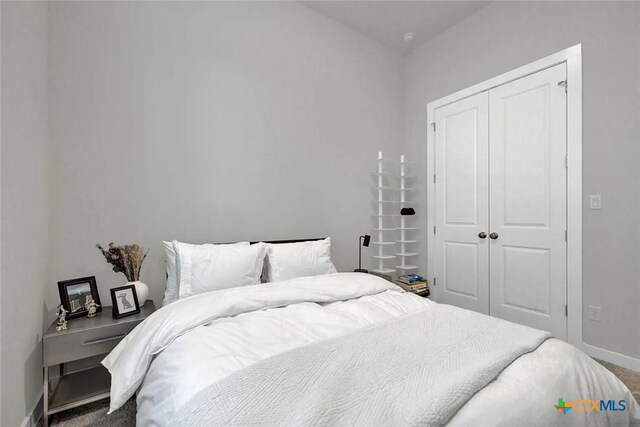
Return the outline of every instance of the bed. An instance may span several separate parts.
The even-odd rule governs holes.
[[[137,401],[137,426],[199,425],[415,425],[490,426],[559,425],[592,426],[609,425],[640,425],[640,408],[627,388],[609,371],[572,346],[534,329],[436,302],[408,293],[375,275],[359,273],[332,273],[209,291],[189,296],[159,309],[135,329],[102,361],[112,374],[110,413],[116,410],[135,394]]]

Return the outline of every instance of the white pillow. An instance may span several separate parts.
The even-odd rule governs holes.
[[[267,244],[268,248],[266,262],[266,276],[268,282],[280,281],[305,276],[313,276],[336,273],[337,271],[331,260],[330,253],[331,244],[330,237],[322,240],[295,243],[281,244]]]
[[[162,304],[164,306],[176,301],[179,297],[179,282],[176,264],[176,252],[173,245],[180,243],[174,240],[173,242],[162,241],[165,250],[166,260],[166,272],[167,276],[165,294]],[[233,245],[248,246],[250,242],[239,242],[237,243],[233,243]]]
[[[251,245],[193,245],[175,242],[174,247],[176,254],[176,263],[179,287],[178,292],[178,298],[183,298],[200,293],[227,288],[259,284],[267,249],[266,244],[262,243]]]

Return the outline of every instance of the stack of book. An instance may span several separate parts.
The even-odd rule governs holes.
[[[404,289],[409,292],[415,293],[422,296],[429,296],[429,290],[427,282],[422,276],[415,274],[409,274],[407,275],[399,276],[396,282],[396,284]]]

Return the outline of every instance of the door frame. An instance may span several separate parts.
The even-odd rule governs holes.
[[[435,142],[433,124],[436,109],[460,100],[505,84],[562,63],[566,63],[567,71],[567,242],[567,342],[579,348],[583,348],[582,329],[582,62],[581,43],[569,48],[434,101],[427,103],[427,121],[430,125],[427,140],[427,278],[435,278],[435,245],[433,232],[435,224],[435,185],[433,178],[435,171]],[[438,300],[438,286],[433,286],[434,298]]]

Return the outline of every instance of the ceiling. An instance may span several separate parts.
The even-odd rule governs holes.
[[[353,1],[310,1],[302,0],[301,2],[316,11],[356,30],[367,36],[403,53],[407,53],[414,47],[434,37],[487,5],[490,1],[406,1],[402,0],[370,1],[363,0]],[[415,36],[414,41],[409,43],[405,42],[403,35],[409,32],[413,32]]]

